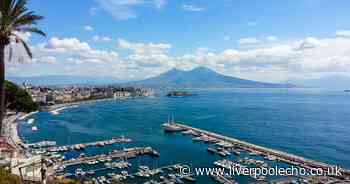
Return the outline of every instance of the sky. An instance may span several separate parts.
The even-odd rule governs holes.
[[[187,70],[200,66],[204,66],[226,75],[267,82],[279,82],[295,79],[314,78],[332,75],[348,75],[350,68],[350,2],[346,0],[229,0],[93,0],[76,1],[68,0],[53,1],[29,0],[28,8],[45,17],[37,26],[47,33],[47,37],[30,34],[20,34],[31,46],[34,55],[34,59],[29,59],[24,53],[23,47],[14,43],[10,46],[16,51],[14,57],[6,63],[6,75],[11,76],[69,75],[90,76],[112,76],[122,80],[137,80],[157,75],[172,68]]]

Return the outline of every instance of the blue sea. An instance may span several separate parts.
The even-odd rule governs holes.
[[[177,163],[187,163],[194,167],[213,167],[213,162],[223,158],[209,154],[206,150],[208,144],[193,142],[190,137],[179,134],[165,134],[161,128],[161,124],[167,121],[169,114],[174,113],[175,119],[189,125],[246,141],[255,144],[291,153],[308,158],[342,166],[350,170],[350,94],[342,91],[315,89],[210,89],[206,90],[189,90],[196,95],[182,98],[173,98],[165,97],[163,93],[159,93],[154,97],[123,100],[113,100],[80,105],[75,108],[66,109],[56,116],[44,111],[34,115],[35,124],[40,131],[32,132],[29,125],[20,123],[20,135],[29,142],[36,142],[44,140],[54,140],[60,145],[108,139],[115,136],[123,135],[134,140],[134,143],[113,146],[101,149],[93,148],[86,150],[88,155],[100,154],[108,150],[125,147],[140,146],[153,146],[161,155],[158,159],[144,158],[132,160],[133,165],[147,165],[152,168]],[[241,183],[248,183],[252,181],[248,178],[240,176],[235,179]],[[204,177],[199,177],[197,183],[212,183],[211,179]],[[71,152],[66,156],[73,157],[80,153]]]

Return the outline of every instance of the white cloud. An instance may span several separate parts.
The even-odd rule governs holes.
[[[171,48],[171,46],[170,44],[160,43],[133,43],[123,39],[119,38],[118,41],[118,46],[121,50],[122,49],[130,50],[137,54],[158,54],[166,52],[167,50]]]
[[[57,58],[54,56],[45,56],[41,57],[33,58],[32,61],[34,63],[42,63],[53,64],[57,63]]]
[[[110,37],[106,36],[101,36],[95,35],[95,37],[94,35],[92,39],[97,42],[111,42],[112,40]]]
[[[265,38],[267,39],[265,40],[272,42],[278,41],[279,39],[275,36],[269,36]]]
[[[65,38],[61,39],[56,37],[52,37],[47,43],[37,45],[37,46],[32,49],[40,56],[38,57],[47,56],[58,55],[62,58],[73,58],[76,60],[81,60],[82,63],[86,62],[99,63],[113,62],[118,60],[119,55],[117,52],[92,49],[87,42],[83,42],[76,38]]]
[[[169,53],[172,45],[165,43],[151,43],[133,42],[122,39],[118,39],[118,48],[123,51],[127,51],[121,56],[114,51],[92,49],[89,44],[76,38],[57,38],[53,37],[46,43],[40,44],[33,47],[34,58],[33,62],[27,65],[9,65],[14,69],[7,71],[15,74],[20,73],[38,72],[47,70],[52,72],[57,71],[71,72],[88,74],[113,75],[126,79],[139,79],[149,76],[154,76],[171,68],[176,67],[188,70],[197,66],[206,66],[228,75],[257,80],[270,81],[283,81],[291,77],[301,77],[313,74],[322,75],[330,73],[350,73],[350,39],[342,37],[320,38],[309,37],[291,41],[276,40],[272,45],[267,38],[260,40],[259,45],[248,47],[229,48],[219,51],[213,51],[206,48],[197,48],[190,53],[174,56]],[[55,67],[43,68],[45,65],[55,63]]]
[[[311,37],[307,37],[309,38],[304,39],[301,43],[298,49],[300,50],[313,48],[317,47],[321,45],[321,43],[318,39]]]
[[[258,39],[254,38],[243,38],[239,40],[238,39],[238,43],[242,45],[256,44],[260,42]]]
[[[77,51],[87,51],[91,49],[88,43],[84,42],[82,42],[76,38],[68,38],[60,39],[56,37],[54,37],[50,39],[44,46],[48,51],[58,52]]]
[[[19,32],[15,31],[14,34],[15,34],[26,42],[30,40],[28,39],[32,36],[31,33],[27,32]]]
[[[204,11],[205,9],[206,8],[202,7],[196,5],[184,4],[182,7],[182,8],[184,11],[197,12]]]
[[[336,31],[336,36],[339,37],[350,37],[350,30],[338,30],[340,31]]]
[[[90,32],[94,31],[94,28],[92,26],[88,25],[86,25],[85,27],[84,25],[84,30]]]
[[[134,9],[141,6],[145,6],[150,5],[158,9],[162,8],[166,3],[166,0],[95,0],[101,7],[103,9],[109,13],[117,20],[125,20],[135,18],[139,17],[138,16],[138,12]]]

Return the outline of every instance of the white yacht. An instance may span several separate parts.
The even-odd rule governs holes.
[[[35,126],[34,126],[30,129],[33,131],[38,131],[38,128]]]
[[[27,124],[29,124],[29,125],[34,123],[34,119],[28,119]]]

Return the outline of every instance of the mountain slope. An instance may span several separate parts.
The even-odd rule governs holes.
[[[273,88],[292,87],[292,85],[284,84],[276,84],[260,82],[248,80],[227,76],[217,73],[214,71],[204,67],[199,67],[189,71],[184,71],[176,69],[173,69],[158,76],[143,80],[129,83],[129,84],[136,85],[156,87],[175,87],[180,88],[178,87],[198,88],[228,88],[232,87],[249,88]]]

